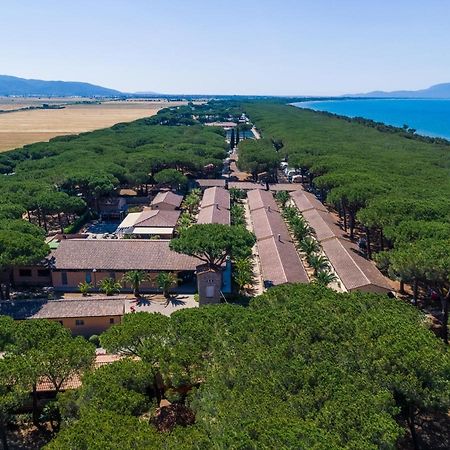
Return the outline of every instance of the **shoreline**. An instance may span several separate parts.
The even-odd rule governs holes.
[[[366,101],[383,101],[387,102],[398,101],[415,101],[440,102],[445,101],[450,104],[450,99],[397,98],[360,98],[341,98],[322,100],[317,100],[301,102],[294,102],[289,104],[299,109],[303,109],[330,114],[340,117],[353,119],[358,118],[362,118],[366,120],[392,127],[402,129],[402,127],[398,121],[392,121],[380,120],[370,116],[370,112],[368,115],[358,114],[353,114],[341,112],[336,112],[332,110],[318,107],[317,106],[324,103],[355,102]],[[408,123],[409,127],[416,129],[415,134],[427,138],[443,139],[450,142],[450,126],[449,129],[448,134],[437,133],[431,130],[417,127],[409,120],[405,119],[403,123]]]

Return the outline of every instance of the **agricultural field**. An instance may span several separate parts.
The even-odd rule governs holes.
[[[161,109],[169,106],[183,104],[179,102],[170,102],[162,100],[146,101],[110,101],[99,104],[95,103],[75,104],[68,105],[61,109],[37,109],[0,114],[0,152],[20,147],[26,144],[48,140],[56,136],[72,134],[104,128],[120,122],[127,122],[154,115]],[[59,104],[70,101],[76,101],[76,99],[52,99],[52,101],[45,99],[19,99],[0,99],[0,110],[7,110],[33,106],[40,106],[44,103]]]

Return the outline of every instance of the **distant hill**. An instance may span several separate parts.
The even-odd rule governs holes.
[[[114,97],[124,95],[119,91],[83,82],[61,81],[47,81],[31,79],[26,79],[12,76],[0,75],[0,96],[10,96],[14,95],[21,96],[47,96],[52,97],[56,96],[63,97],[69,96],[90,97]]]
[[[375,91],[367,93],[359,94],[352,94],[344,96],[346,97],[361,97],[384,98],[408,98],[443,99],[450,99],[450,83],[441,83],[443,84],[438,84],[426,89],[414,91],[406,91],[408,90],[387,92],[383,91]]]

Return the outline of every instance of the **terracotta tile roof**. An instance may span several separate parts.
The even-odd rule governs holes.
[[[207,207],[201,208],[198,215],[197,223],[202,224],[212,224],[210,223],[219,224],[230,225],[231,221],[230,214],[230,210],[216,205],[212,205]]]
[[[358,290],[385,293],[392,289],[388,279],[384,277],[374,264],[374,263],[366,259],[359,254],[357,245],[343,239],[334,238],[323,242],[322,245],[324,251],[347,291]]]
[[[176,253],[169,248],[169,240],[146,240],[132,239],[102,240],[74,239],[72,240],[62,240],[58,248],[51,254],[55,259],[55,269],[60,270],[109,270],[113,271],[142,270],[150,271],[161,270],[173,271],[194,270],[198,264],[198,260],[192,257]]]
[[[123,300],[18,300],[0,303],[0,314],[10,316],[17,320],[32,319],[57,319],[87,317],[104,317],[123,316],[125,308]]]
[[[302,189],[299,189],[290,193],[291,196],[296,206],[302,213],[309,210],[314,209],[322,211],[327,212],[326,207],[311,193],[307,192]]]
[[[313,209],[302,212],[302,215],[310,226],[314,230],[317,240],[321,243],[326,240],[331,239],[337,237],[341,237],[345,234],[338,225],[334,222],[333,217],[330,213]]]
[[[211,187],[206,189],[205,190],[201,202],[200,207],[205,208],[213,205],[217,205],[223,209],[230,209],[230,196],[229,191],[223,188],[219,187]]]
[[[96,356],[94,363],[94,369],[98,368],[107,364],[110,364],[116,361],[123,359],[123,356],[111,354],[101,354]],[[61,389],[63,391],[70,389],[76,389],[80,387],[82,383],[79,376],[75,375],[67,380],[62,386]],[[37,387],[37,392],[51,392],[55,390],[53,384],[49,381],[44,378],[38,382]]]
[[[199,186],[202,187],[211,187],[216,186],[221,187],[225,187],[226,184],[224,179],[197,179],[196,181]]]
[[[163,203],[165,203],[171,205],[175,207],[180,207],[181,204],[183,199],[183,196],[174,193],[170,191],[166,191],[168,192],[159,192],[154,198],[151,203],[151,205],[157,205]]]
[[[134,224],[134,226],[139,227],[168,227],[172,228],[176,226],[178,220],[181,213],[179,210],[160,210],[144,209]]]
[[[273,236],[277,238],[279,234],[283,241],[291,241],[291,239],[286,225],[280,213],[273,209],[260,208],[255,210],[251,211],[251,218],[255,235],[258,240],[264,239]]]
[[[257,190],[252,190],[247,193],[248,204],[250,211],[253,211],[262,208],[271,209],[269,210],[279,211],[278,205],[276,203],[272,193],[270,191],[255,189]]]
[[[309,283],[308,277],[295,248],[293,243],[288,241],[280,241],[275,237],[257,241],[257,246],[261,265],[262,273],[264,281],[276,285],[287,283]]]
[[[230,181],[228,184],[229,188],[236,188],[246,190],[252,190],[256,189],[261,190],[266,190],[266,186],[265,183],[263,184],[251,182],[247,182],[243,181],[242,182],[236,181]],[[299,185],[295,183],[277,183],[275,184],[269,184],[269,189],[272,191],[279,191],[283,190],[290,191],[295,191],[299,189]]]

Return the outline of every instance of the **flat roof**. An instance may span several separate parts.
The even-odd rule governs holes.
[[[173,233],[174,229],[173,227],[146,227],[148,226],[142,227],[138,226],[133,229],[132,234],[139,234],[158,235],[162,235],[170,233]]]
[[[94,317],[123,316],[125,309],[125,305],[123,300],[19,300],[0,303],[0,314],[10,316],[17,320],[32,319],[56,319],[71,318]]]
[[[172,251],[169,247],[170,240],[124,239],[112,240],[108,239],[96,240],[92,239],[72,239],[68,240],[62,240],[58,248],[51,254],[54,259],[54,269],[59,270],[116,270],[120,271],[137,270],[154,271],[158,270],[169,271],[193,271],[200,262],[195,258]]]

